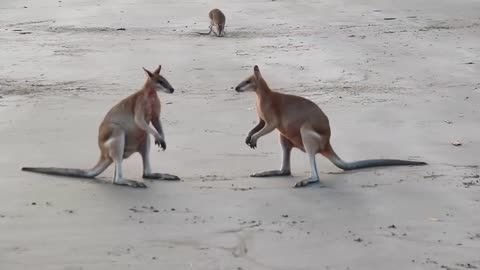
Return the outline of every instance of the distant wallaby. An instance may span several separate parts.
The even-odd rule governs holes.
[[[222,11],[218,9],[212,9],[209,13],[210,24],[209,29],[211,30],[207,33],[202,33],[198,32],[198,34],[203,35],[209,35],[213,31],[217,37],[223,37],[225,34],[224,28],[226,23],[226,18]],[[217,31],[213,30],[215,26]]]
[[[98,163],[91,169],[86,170],[78,169],[56,168],[39,168],[25,167],[21,170],[26,171],[48,174],[74,177],[93,178],[99,175],[113,162],[115,163],[115,171],[113,181],[114,184],[145,188],[147,186],[142,182],[135,181],[124,179],[122,175],[122,161],[135,152],[139,152],[143,161],[143,178],[163,180],[179,180],[178,176],[151,172],[149,156],[150,144],[150,139],[149,135],[153,135],[155,139],[155,144],[160,146],[164,151],[166,147],[165,139],[160,119],[160,101],[156,91],[162,91],[168,93],[173,93],[174,89],[164,77],[160,75],[161,66],[159,66],[153,73],[143,68],[148,77],[142,89],[124,99],[110,109],[106,115],[99,128],[98,143],[100,150],[100,157]],[[154,128],[150,126],[150,121]]]
[[[248,134],[245,141],[251,148],[256,148],[258,139],[263,136],[277,129],[280,133],[280,142],[283,152],[283,158],[282,165],[280,170],[268,171],[257,173],[250,176],[257,177],[282,176],[291,175],[290,162],[290,154],[293,147],[298,148],[308,154],[311,170],[311,177],[300,181],[295,184],[295,187],[302,187],[316,182],[320,182],[316,165],[315,156],[318,152],[323,155],[331,161],[336,166],[344,170],[349,170],[372,167],[383,166],[408,165],[426,165],[425,162],[385,159],[376,159],[351,162],[347,162],[341,159],[334,151],[330,143],[330,138],[331,132],[328,118],[315,103],[305,98],[293,95],[284,94],[277,92],[271,90],[262,76],[258,67],[254,66],[254,74],[240,83],[235,89],[238,92],[252,91],[256,93],[257,99],[256,106],[259,122]]]

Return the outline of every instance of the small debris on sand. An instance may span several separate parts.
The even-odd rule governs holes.
[[[433,174],[432,172],[432,174],[424,176],[424,178],[429,178],[434,179],[438,177],[444,176],[446,175],[440,174]]]
[[[235,191],[246,191],[256,189],[253,187],[245,187],[247,188],[241,187],[234,187],[236,188],[231,188]]]
[[[467,188],[474,186],[480,186],[480,181],[478,180],[474,180],[467,182],[463,182],[464,187]]]
[[[456,141],[452,141],[451,144],[455,146],[461,146],[462,144],[463,143],[457,140]]]

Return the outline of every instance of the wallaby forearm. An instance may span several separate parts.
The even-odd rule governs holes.
[[[163,139],[165,137],[164,135],[163,128],[161,122],[159,118],[156,118],[152,120],[152,124],[156,130],[160,135]]]
[[[252,135],[252,139],[256,140],[263,136],[264,136],[270,133],[275,130],[276,126],[274,125],[265,124],[260,130]]]
[[[138,124],[140,128],[144,130],[148,133],[152,135],[156,138],[163,138],[163,135],[162,135],[144,121],[143,122],[139,121],[138,123],[137,121],[137,126]]]
[[[161,135],[147,123],[142,112],[138,112],[136,109],[134,119],[136,124],[142,129],[154,136],[156,138],[161,138]]]
[[[249,137],[250,137],[254,134],[261,130],[265,125],[265,122],[264,121],[260,119],[256,126],[249,131],[248,136]]]

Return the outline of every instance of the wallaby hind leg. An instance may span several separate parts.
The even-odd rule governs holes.
[[[147,135],[146,139],[144,144],[139,151],[142,158],[143,164],[143,178],[148,179],[162,180],[173,181],[177,181],[181,179],[177,176],[169,174],[161,173],[152,173],[151,168],[149,156],[150,154],[150,137]]]
[[[251,177],[262,177],[283,176],[290,176],[291,174],[290,163],[290,159],[291,151],[293,146],[290,141],[286,138],[284,136],[280,135],[280,142],[282,149],[282,160],[281,169],[279,170],[275,170],[267,171],[256,173],[251,175]]]
[[[310,129],[302,127],[301,130],[301,135],[306,154],[307,153],[311,169],[311,174],[310,178],[304,179],[296,183],[294,187],[303,187],[318,182],[323,188],[324,186],[320,181],[317,169],[315,156],[319,149],[322,149],[325,145],[325,139],[321,135]]]
[[[224,25],[220,25],[222,26],[219,26],[219,35],[220,37],[224,37],[225,35]]]
[[[218,28],[214,27],[216,26],[213,22],[211,25],[211,29],[210,29],[218,38],[220,34],[221,33],[216,33],[218,32]]]
[[[112,136],[105,142],[105,146],[108,150],[108,153],[115,164],[115,172],[114,176],[113,183],[117,185],[122,185],[134,187],[139,188],[146,188],[146,185],[144,183],[136,181],[124,179],[122,172],[122,164],[124,152],[125,140],[125,134],[122,130],[117,130],[112,132]]]

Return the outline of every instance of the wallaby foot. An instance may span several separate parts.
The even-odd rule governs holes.
[[[118,180],[114,181],[114,184],[123,186],[127,186],[135,188],[147,188],[147,186],[142,182],[130,180],[123,179],[119,180],[117,179]]]
[[[143,178],[147,179],[156,180],[175,181],[179,181],[180,179],[178,176],[164,173],[148,173],[150,174],[145,174],[144,173]]]
[[[256,173],[249,176],[252,177],[266,177],[283,176],[291,176],[291,174],[290,170],[282,171],[284,170],[270,170],[272,171],[267,171]]]
[[[304,187],[314,183],[319,183],[321,187],[326,187],[320,181],[317,169],[315,156],[317,149],[322,149],[324,144],[324,138],[313,130],[307,126],[301,126],[300,131],[305,150],[306,154],[307,153],[311,169],[311,174],[310,178],[304,179],[299,181],[295,184],[294,188]]]
[[[306,178],[308,179],[304,179],[295,183],[294,187],[296,188],[305,187],[312,184],[316,183],[320,183],[319,184],[321,188],[326,187],[322,182],[320,182],[318,178]]]

